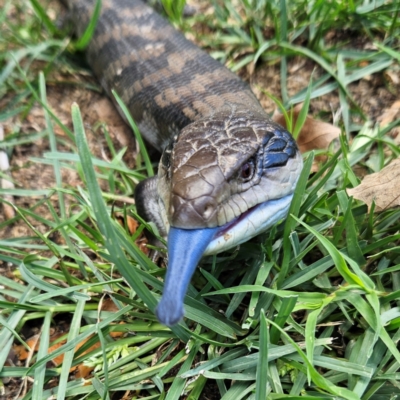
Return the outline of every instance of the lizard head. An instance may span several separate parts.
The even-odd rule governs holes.
[[[168,267],[164,293],[157,310],[157,315],[160,321],[169,326],[176,324],[183,317],[183,300],[192,275],[202,255],[214,254],[233,247],[265,231],[287,215],[291,201],[302,166],[302,158],[293,137],[282,127],[263,117],[244,115],[227,116],[217,115],[210,119],[196,121],[184,128],[171,144],[165,149],[159,167],[158,184],[159,204],[168,236]]]

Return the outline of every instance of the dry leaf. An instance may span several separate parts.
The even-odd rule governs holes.
[[[347,194],[366,203],[370,209],[372,203],[374,200],[376,205],[375,212],[381,212],[390,208],[400,207],[400,158],[397,158],[379,172],[368,175],[364,178],[360,185],[354,188],[347,189]]]
[[[128,230],[131,235],[133,235],[137,230],[139,226],[139,224],[135,219],[130,216],[127,216],[127,218],[125,222],[124,214],[117,212],[113,215],[118,222],[122,227],[125,227],[125,223],[126,225]],[[149,255],[150,249],[147,247],[148,241],[146,237],[143,232],[136,240],[135,243],[144,254]]]
[[[400,100],[397,100],[392,104],[390,108],[385,109],[382,114],[377,120],[381,128],[385,127],[400,117]],[[395,127],[389,132],[386,134],[394,139],[396,144],[400,144],[400,127]]]
[[[297,143],[301,152],[303,153],[315,149],[327,149],[331,142],[340,136],[341,130],[337,127],[329,123],[317,120],[308,115],[301,131],[297,139]],[[286,122],[283,115],[276,111],[273,116],[273,120],[286,128]],[[293,110],[293,124],[295,125],[303,104],[297,104]]]
[[[124,215],[124,214],[119,212],[115,212],[113,215],[114,217],[122,227],[124,227],[126,222],[127,229],[132,236],[137,230],[139,226],[139,224],[135,219],[128,215],[127,216],[126,221]]]
[[[396,119],[400,117],[400,100],[398,100],[394,102],[390,108],[384,110],[383,114],[377,119],[381,128],[382,128],[388,125]]]

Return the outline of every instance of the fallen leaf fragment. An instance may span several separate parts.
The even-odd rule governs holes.
[[[396,100],[389,108],[385,109],[381,116],[377,119],[381,128],[382,128],[388,125],[392,122],[396,120],[394,119],[400,118],[400,100]]]
[[[132,235],[136,232],[140,225],[135,219],[128,215],[126,217],[126,221],[123,213],[115,212],[113,216],[123,228],[126,224],[126,226],[130,234],[131,235]],[[144,254],[149,255],[150,250],[147,246],[148,242],[147,238],[145,236],[143,232],[136,240],[135,243]]]
[[[297,143],[302,154],[303,153],[313,150],[322,150],[327,149],[332,141],[340,136],[341,132],[341,129],[329,123],[317,120],[308,115],[302,128],[297,138]],[[273,120],[286,128],[287,127],[284,115],[276,111],[272,117]],[[303,104],[297,104],[293,110],[293,126],[295,125]],[[320,156],[315,158],[314,164],[311,170],[314,172],[318,170],[318,163],[322,162],[327,158]]]
[[[384,128],[393,122],[397,119],[400,119],[400,100],[397,100],[388,108],[384,110],[381,116],[377,120],[381,128]],[[393,138],[396,144],[399,145],[400,143],[400,126],[396,126],[387,133],[388,136]]]
[[[354,188],[348,189],[347,190],[348,195],[364,202],[368,205],[368,209],[370,209],[373,201],[376,203],[375,212],[381,212],[388,209],[400,207],[400,158],[397,158],[379,172],[368,175],[364,178],[360,185]]]

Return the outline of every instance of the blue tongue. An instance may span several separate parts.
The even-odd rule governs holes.
[[[218,227],[214,228],[192,229],[184,229],[171,227],[168,236],[168,265],[163,294],[161,299],[156,309],[156,316],[161,323],[167,326],[172,326],[178,323],[184,314],[183,305],[183,301],[192,276],[205,250],[217,231]]]

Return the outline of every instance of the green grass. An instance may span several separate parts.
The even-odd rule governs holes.
[[[111,148],[112,160],[108,162],[94,158],[89,151],[79,107],[71,107],[72,133],[48,107],[45,81],[50,70],[69,66],[70,51],[83,43],[71,44],[47,16],[44,2],[5,1],[0,13],[0,98],[8,98],[0,113],[0,124],[18,115],[21,122],[36,101],[45,110],[46,130],[28,136],[17,121],[1,147],[10,154],[15,147],[48,136],[50,151],[34,162],[53,166],[56,185],[46,190],[7,189],[7,193],[30,200],[29,207],[16,207],[16,217],[0,223],[0,232],[22,220],[32,228],[30,237],[0,237],[0,261],[15,268],[11,276],[0,276],[0,377],[4,382],[7,377],[34,378],[23,399],[45,399],[53,395],[60,399],[111,399],[118,392],[131,391],[136,398],[178,400],[183,392],[189,400],[202,399],[214,393],[215,398],[230,399],[391,399],[400,394],[400,353],[396,346],[400,338],[400,251],[400,210],[393,209],[377,214],[346,194],[345,189],[358,185],[357,167],[369,173],[379,171],[400,153],[388,131],[375,126],[353,97],[349,84],[399,65],[400,1],[325,2],[246,0],[236,7],[234,1],[216,1],[213,17],[198,15],[182,19],[180,5],[165,1],[168,16],[185,31],[194,25],[204,27],[196,39],[216,57],[238,71],[249,63],[280,65],[282,106],[286,107],[331,93],[338,96],[342,112],[339,123],[344,132],[337,149],[326,149],[327,160],[316,173],[310,173],[314,153],[305,154],[305,165],[290,212],[290,217],[259,239],[248,242],[236,250],[205,259],[194,278],[185,302],[187,319],[171,331],[158,323],[153,312],[161,293],[165,271],[146,257],[139,249],[128,232],[111,218],[115,201],[132,194],[135,184],[153,171],[144,151],[141,157],[146,168],[128,170],[120,154]],[[24,343],[23,330],[32,324],[42,329],[40,347],[29,366],[3,366],[12,342]],[[309,87],[293,95],[287,88],[288,64],[294,55],[307,59],[320,72]],[[49,328],[62,318],[71,321],[66,343],[48,356]],[[97,366],[93,378],[69,380],[69,368],[83,362]],[[327,40],[327,33],[345,31],[374,45],[369,51],[356,46],[350,39]],[[71,188],[62,183],[61,168],[77,169],[85,185]],[[66,140],[53,133],[57,124],[80,150],[60,153],[59,146]],[[98,311],[104,298],[111,298],[119,312]],[[48,362],[57,354],[66,354],[62,366],[50,368]],[[6,12],[16,3],[16,17],[7,19]],[[109,334],[120,331],[127,335],[115,342]],[[119,211],[135,215],[134,205],[127,205]],[[43,387],[57,377],[57,388]],[[98,340],[101,348],[84,353]],[[84,339],[89,341],[77,351],[73,348]],[[45,208],[52,218],[44,218],[39,209]],[[57,233],[62,242],[52,240]],[[37,62],[44,73],[38,74]],[[46,231],[35,228],[40,223]]]

